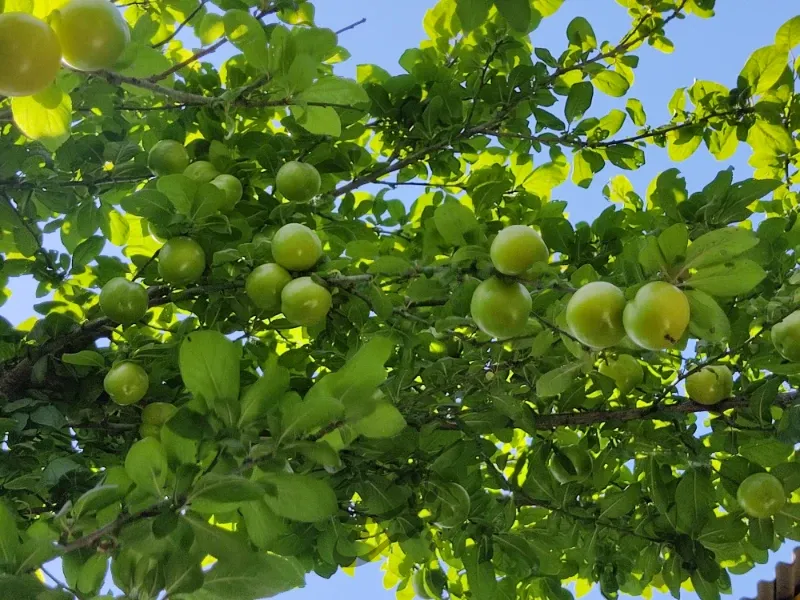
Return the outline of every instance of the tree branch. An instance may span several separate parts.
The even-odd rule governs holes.
[[[336,35],[338,35],[354,28],[366,22],[367,21],[366,17],[361,19],[343,28],[336,31],[335,32]]]
[[[202,0],[194,10],[176,27],[174,31],[161,41],[151,45],[152,48],[158,48],[168,43],[177,36],[184,27],[201,11],[209,0]]]

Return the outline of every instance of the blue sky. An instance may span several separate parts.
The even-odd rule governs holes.
[[[677,48],[671,56],[646,49],[641,52],[641,60],[631,94],[643,102],[651,125],[669,121],[667,103],[675,88],[691,85],[694,79],[705,79],[731,85],[751,52],[757,48],[772,43],[774,32],[780,25],[800,11],[796,0],[761,0],[757,2],[720,0],[717,17],[706,21],[695,18],[673,22],[667,34]],[[382,0],[317,0],[317,23],[337,30],[362,18],[367,22],[341,35],[340,43],[352,53],[352,59],[336,68],[340,75],[354,76],[357,64],[376,63],[393,73],[402,71],[396,61],[405,49],[416,46],[425,36],[422,26],[423,15],[435,0],[405,0],[401,2]],[[599,39],[617,40],[627,29],[629,21],[624,9],[612,0],[568,0],[555,16],[545,20],[533,36],[534,45],[549,48],[557,56],[564,47],[566,26],[577,14],[586,17],[593,26]],[[309,575],[306,588],[286,593],[281,600],[381,600],[394,598],[394,590],[384,590],[380,566],[374,563],[357,568],[355,578],[338,572],[330,581]],[[555,190],[554,198],[569,201],[568,210],[573,221],[592,219],[607,206],[601,187],[617,172],[606,168],[587,191],[568,184]],[[679,166],[691,190],[696,190],[712,179],[718,170],[733,164],[740,179],[749,176],[746,152],[739,152],[730,162],[718,163],[702,147],[695,155]],[[33,286],[15,281],[13,297],[0,309],[0,314],[15,324],[32,315]],[[791,550],[787,545],[768,565],[761,566],[745,576],[734,577],[734,598],[755,594],[756,580],[771,577],[776,560],[789,558]],[[650,180],[659,172],[672,166],[663,151],[651,148],[647,165],[638,171],[625,173],[642,195]],[[591,114],[600,116],[614,106],[622,108],[625,104],[607,100],[597,93]],[[411,201],[410,189],[402,189],[393,195]],[[601,596],[593,590],[587,597],[595,600]],[[694,594],[683,593],[685,598],[693,598]],[[655,594],[657,600],[668,596]]]

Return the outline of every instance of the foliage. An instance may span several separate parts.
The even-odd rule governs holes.
[[[800,42],[800,16],[780,28],[772,45],[754,51],[735,82],[694,81],[670,99],[671,123],[652,124],[631,92],[641,46],[671,52],[668,31],[683,19],[712,17],[714,0],[619,0],[630,12],[631,29],[619,42],[599,42],[586,19],[574,19],[558,52],[533,46],[530,35],[563,0],[440,0],[425,16],[426,42],[400,56],[400,76],[373,65],[359,65],[357,82],[333,75],[334,66],[349,56],[333,31],[315,25],[311,2],[286,0],[148,0],[124,6],[132,40],[113,70],[81,73],[62,68],[55,85],[37,96],[0,100],[0,280],[5,300],[18,277],[35,278],[38,317],[16,326],[0,320],[0,424],[6,437],[0,465],[0,597],[94,598],[108,569],[127,598],[187,600],[264,598],[300,585],[311,570],[325,577],[363,561],[386,561],[386,582],[403,600],[413,597],[412,578],[424,593],[458,599],[567,598],[562,582],[577,579],[580,591],[595,581],[606,596],[693,588],[705,600],[730,591],[730,574],[746,572],[786,539],[800,540],[800,508],[790,498],[800,484],[800,412],[794,404],[800,364],[783,360],[770,342],[770,328],[795,309],[800,285],[797,268],[800,98],[795,88],[800,69],[791,52]],[[565,307],[574,289],[597,279],[622,287],[629,301],[644,283],[664,279],[687,291],[692,318],[685,337],[669,350],[651,352],[624,345],[598,351],[582,346],[565,327]],[[323,321],[304,328],[256,307],[242,291],[248,273],[271,258],[270,237],[286,223],[303,223],[319,234],[325,255],[308,276],[331,291],[334,306]],[[510,224],[534,225],[555,257],[518,278],[532,294],[531,320],[523,334],[498,342],[478,330],[468,311],[477,283],[494,275],[488,249],[497,231]],[[639,169],[649,155],[666,152],[676,163],[703,149],[724,161],[742,144],[752,149],[753,177],[738,181],[724,168],[701,189],[689,190],[677,167],[661,173],[639,192],[621,171]],[[149,149],[165,138],[185,144],[191,157],[242,181],[245,194],[230,212],[222,214],[223,191],[181,174],[153,177],[147,167]],[[140,431],[142,405],[118,406],[102,390],[105,373],[123,359],[143,366],[151,381],[144,403],[167,402],[179,408],[163,426]],[[156,258],[164,239],[189,236],[201,245],[209,261],[201,279],[183,290],[163,283]],[[119,327],[101,314],[98,291],[115,276],[148,286],[149,312],[134,324]],[[749,475],[768,470],[780,480],[790,500],[772,519],[748,518],[736,502],[737,487]],[[553,190],[564,183],[587,187],[605,169],[610,206],[592,223],[570,223]],[[735,373],[734,396],[710,408],[682,396],[684,379],[712,362],[725,364]],[[311,202],[289,202],[274,190],[278,169],[292,159],[313,164],[321,175],[321,193]],[[644,380],[624,394],[597,368],[624,353],[644,367]],[[41,564],[62,556],[65,589],[46,591],[37,577]],[[4,8],[46,17],[63,2],[6,0]],[[620,100],[607,115],[592,109],[597,93]],[[394,196],[400,185],[420,192],[410,207]],[[213,52],[229,42],[238,52],[220,64]],[[566,474],[561,485],[547,469],[555,460]],[[183,44],[189,31],[203,44],[195,53]],[[578,454],[592,473],[576,472]],[[710,410],[707,428],[694,413]]]

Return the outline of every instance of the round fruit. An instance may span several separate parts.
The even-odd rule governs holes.
[[[725,366],[719,365],[705,367],[687,377],[685,385],[688,396],[697,403],[705,405],[713,405],[732,396],[733,381],[731,371]]]
[[[143,424],[158,426],[159,427],[165,424],[178,410],[173,404],[162,402],[153,402],[145,406],[142,412],[142,420]]]
[[[41,92],[53,83],[60,68],[61,58],[61,49],[58,38],[49,25],[27,13],[15,12],[0,14],[0,95],[9,96],[29,96]]]
[[[130,40],[130,29],[119,10],[109,0],[71,0],[54,14],[53,25],[62,47],[64,61],[73,68],[82,71],[95,71],[112,68],[122,54]]]
[[[155,425],[146,423],[142,423],[139,427],[139,433],[141,438],[150,437],[160,439],[160,434],[161,428],[159,425]]]
[[[122,324],[133,324],[143,318],[148,308],[149,299],[146,289],[141,285],[121,277],[117,277],[112,279],[103,286],[99,298],[100,307],[104,314],[112,320]]]
[[[572,297],[568,303],[566,311],[566,321],[573,335],[584,344],[590,347],[599,349],[609,347],[617,344],[623,339],[625,332],[623,325],[623,311],[625,307],[625,298],[623,292],[611,283],[598,281],[589,283],[580,288]]]
[[[498,339],[510,338],[520,334],[525,330],[532,305],[532,299],[526,288],[519,282],[506,282],[493,277],[480,283],[472,295],[470,310],[472,317],[480,329],[486,334]]]
[[[222,174],[213,179],[211,183],[223,192],[225,196],[225,201],[220,208],[220,212],[227,213],[232,211],[243,195],[243,186],[239,179],[231,175],[226,174]]]
[[[617,387],[621,393],[626,394],[630,392],[643,381],[644,375],[643,369],[637,360],[632,356],[627,354],[623,354],[614,359],[609,359],[598,368],[601,374],[613,379]]]
[[[300,277],[286,284],[281,293],[281,311],[288,320],[298,325],[309,326],[324,321],[332,305],[332,298],[330,292],[322,286],[316,283],[309,277]]]
[[[221,174],[219,172],[210,161],[200,161],[196,161],[188,165],[183,172],[183,174],[198,183],[210,183]]]
[[[495,269],[501,273],[508,275],[520,275],[529,269],[536,262],[547,262],[549,258],[549,250],[538,233],[530,227],[522,225],[512,225],[501,230],[497,235],[492,243],[490,250],[490,256]]]
[[[188,167],[190,160],[187,150],[182,144],[174,140],[161,140],[152,147],[148,155],[148,166],[153,173],[159,176],[182,173]]]
[[[633,299],[625,308],[623,316],[625,331],[632,341],[641,347],[650,350],[659,350],[671,347],[683,336],[690,319],[690,307],[685,294],[678,288],[666,282],[657,281],[649,283],[640,288]]]
[[[319,260],[323,254],[321,241],[315,232],[304,225],[296,223],[290,223],[280,228],[275,234],[272,240],[272,253],[275,260],[278,264],[290,271],[306,271],[312,268]]]
[[[786,496],[781,482],[774,476],[768,473],[757,473],[747,477],[740,485],[737,491],[737,501],[746,514],[755,518],[768,518],[779,512],[783,507],[786,501]]]
[[[158,268],[160,276],[168,283],[182,286],[197,281],[202,275],[206,266],[206,258],[202,247],[192,239],[185,237],[179,237],[168,240],[161,249],[158,255]]]
[[[790,314],[779,323],[773,326],[771,333],[772,342],[775,348],[781,356],[790,361],[796,362],[800,362],[800,309]]]
[[[435,524],[442,528],[451,528],[459,526],[469,517],[471,506],[470,494],[460,485],[456,483],[450,482],[442,486],[438,486],[437,491],[438,496],[436,509],[435,511],[437,520]]]
[[[132,362],[122,362],[113,366],[106,375],[104,379],[104,388],[106,392],[115,403],[122,405],[129,405],[138,402],[146,395],[149,385],[149,379],[145,370],[137,364]]]
[[[291,275],[280,265],[273,263],[257,266],[246,279],[245,290],[248,296],[257,307],[266,310],[279,310],[281,303],[281,292],[288,283],[292,281]]]
[[[561,448],[550,458],[549,469],[554,478],[560,483],[565,484],[569,482],[585,480],[592,473],[592,457],[590,453],[576,445],[572,445]]]
[[[308,201],[318,194],[321,186],[321,181],[319,173],[313,165],[296,161],[291,161],[284,164],[279,170],[276,177],[276,185],[277,189],[286,199],[296,202],[304,202]]]

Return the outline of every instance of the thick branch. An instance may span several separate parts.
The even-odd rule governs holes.
[[[639,420],[667,420],[670,413],[687,414],[701,412],[721,413],[728,410],[747,407],[750,399],[742,396],[723,401],[713,406],[708,406],[689,401],[684,401],[673,405],[663,406],[656,410],[651,407],[636,408],[602,411],[591,411],[543,415],[536,417],[536,429],[547,430],[563,426],[593,425],[611,422],[623,422]],[[793,406],[797,401],[797,391],[792,391],[778,395],[775,404],[784,407]]]

